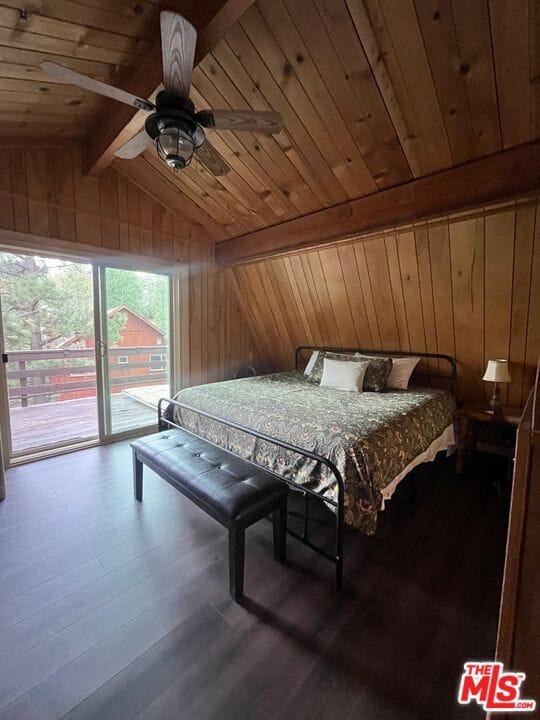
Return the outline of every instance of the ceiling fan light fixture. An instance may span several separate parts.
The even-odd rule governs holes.
[[[154,142],[160,159],[175,172],[187,168],[196,150],[201,164],[215,176],[225,175],[231,168],[211,143],[206,143],[205,128],[238,132],[260,132],[269,134],[281,132],[282,120],[279,114],[271,111],[212,109],[197,112],[190,95],[190,91],[197,39],[197,33],[194,27],[182,16],[172,11],[163,10],[160,14],[161,44],[163,67],[163,88],[152,102],[98,80],[47,60],[41,62],[41,68],[57,82],[69,84],[110,98],[149,113],[145,121],[144,128],[115,150],[115,156],[127,160],[131,160],[141,155]]]
[[[189,166],[195,150],[195,145],[191,136],[177,124],[168,122],[160,128],[159,135],[156,137],[155,142],[159,157],[172,169],[177,171]]]

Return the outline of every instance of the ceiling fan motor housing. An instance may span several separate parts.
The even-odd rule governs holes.
[[[160,157],[174,170],[180,170],[187,166],[191,161],[194,151],[204,143],[205,139],[204,130],[195,119],[195,109],[192,102],[187,98],[178,93],[165,90],[159,93],[156,99],[156,112],[149,116],[145,123],[145,130],[155,143]]]

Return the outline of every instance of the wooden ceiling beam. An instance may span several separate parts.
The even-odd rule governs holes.
[[[388,229],[403,224],[479,206],[540,189],[540,140],[388,189],[275,225],[217,243],[215,250],[216,265],[230,265],[286,251],[321,245],[375,231]]]
[[[255,0],[208,0],[204,2],[197,0],[172,1],[167,3],[167,9],[176,10],[192,23],[197,31],[198,35],[195,57],[195,66],[209,53],[227,32],[253,4]],[[146,112],[136,111],[128,105],[107,101],[106,111],[101,114],[98,130],[85,146],[85,159],[87,175],[98,176],[113,160],[115,151],[140,131],[147,116]],[[122,89],[143,98],[152,98],[160,88],[163,75],[160,43],[158,38],[156,43],[144,57],[140,65],[122,85]]]

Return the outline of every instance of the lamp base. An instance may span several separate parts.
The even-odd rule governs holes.
[[[502,406],[500,400],[500,392],[499,388],[498,383],[494,383],[493,393],[489,404],[491,409],[487,412],[497,415],[502,413]]]

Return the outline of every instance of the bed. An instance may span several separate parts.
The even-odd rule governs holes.
[[[312,385],[302,371],[306,357],[314,350],[351,352],[351,349],[301,347],[296,350],[296,370],[198,386],[181,390],[167,409],[164,422],[186,429],[271,471],[305,493],[305,498],[315,496],[323,501],[336,513],[338,542],[335,559],[342,559],[342,522],[370,535],[375,533],[380,512],[401,480],[419,463],[434,459],[438,451],[451,449],[454,443],[453,418],[455,404],[452,392],[455,379],[455,361],[448,356],[412,353],[423,358],[414,380],[415,386],[399,391],[353,393]],[[352,349],[363,354],[397,356],[405,353]]]

